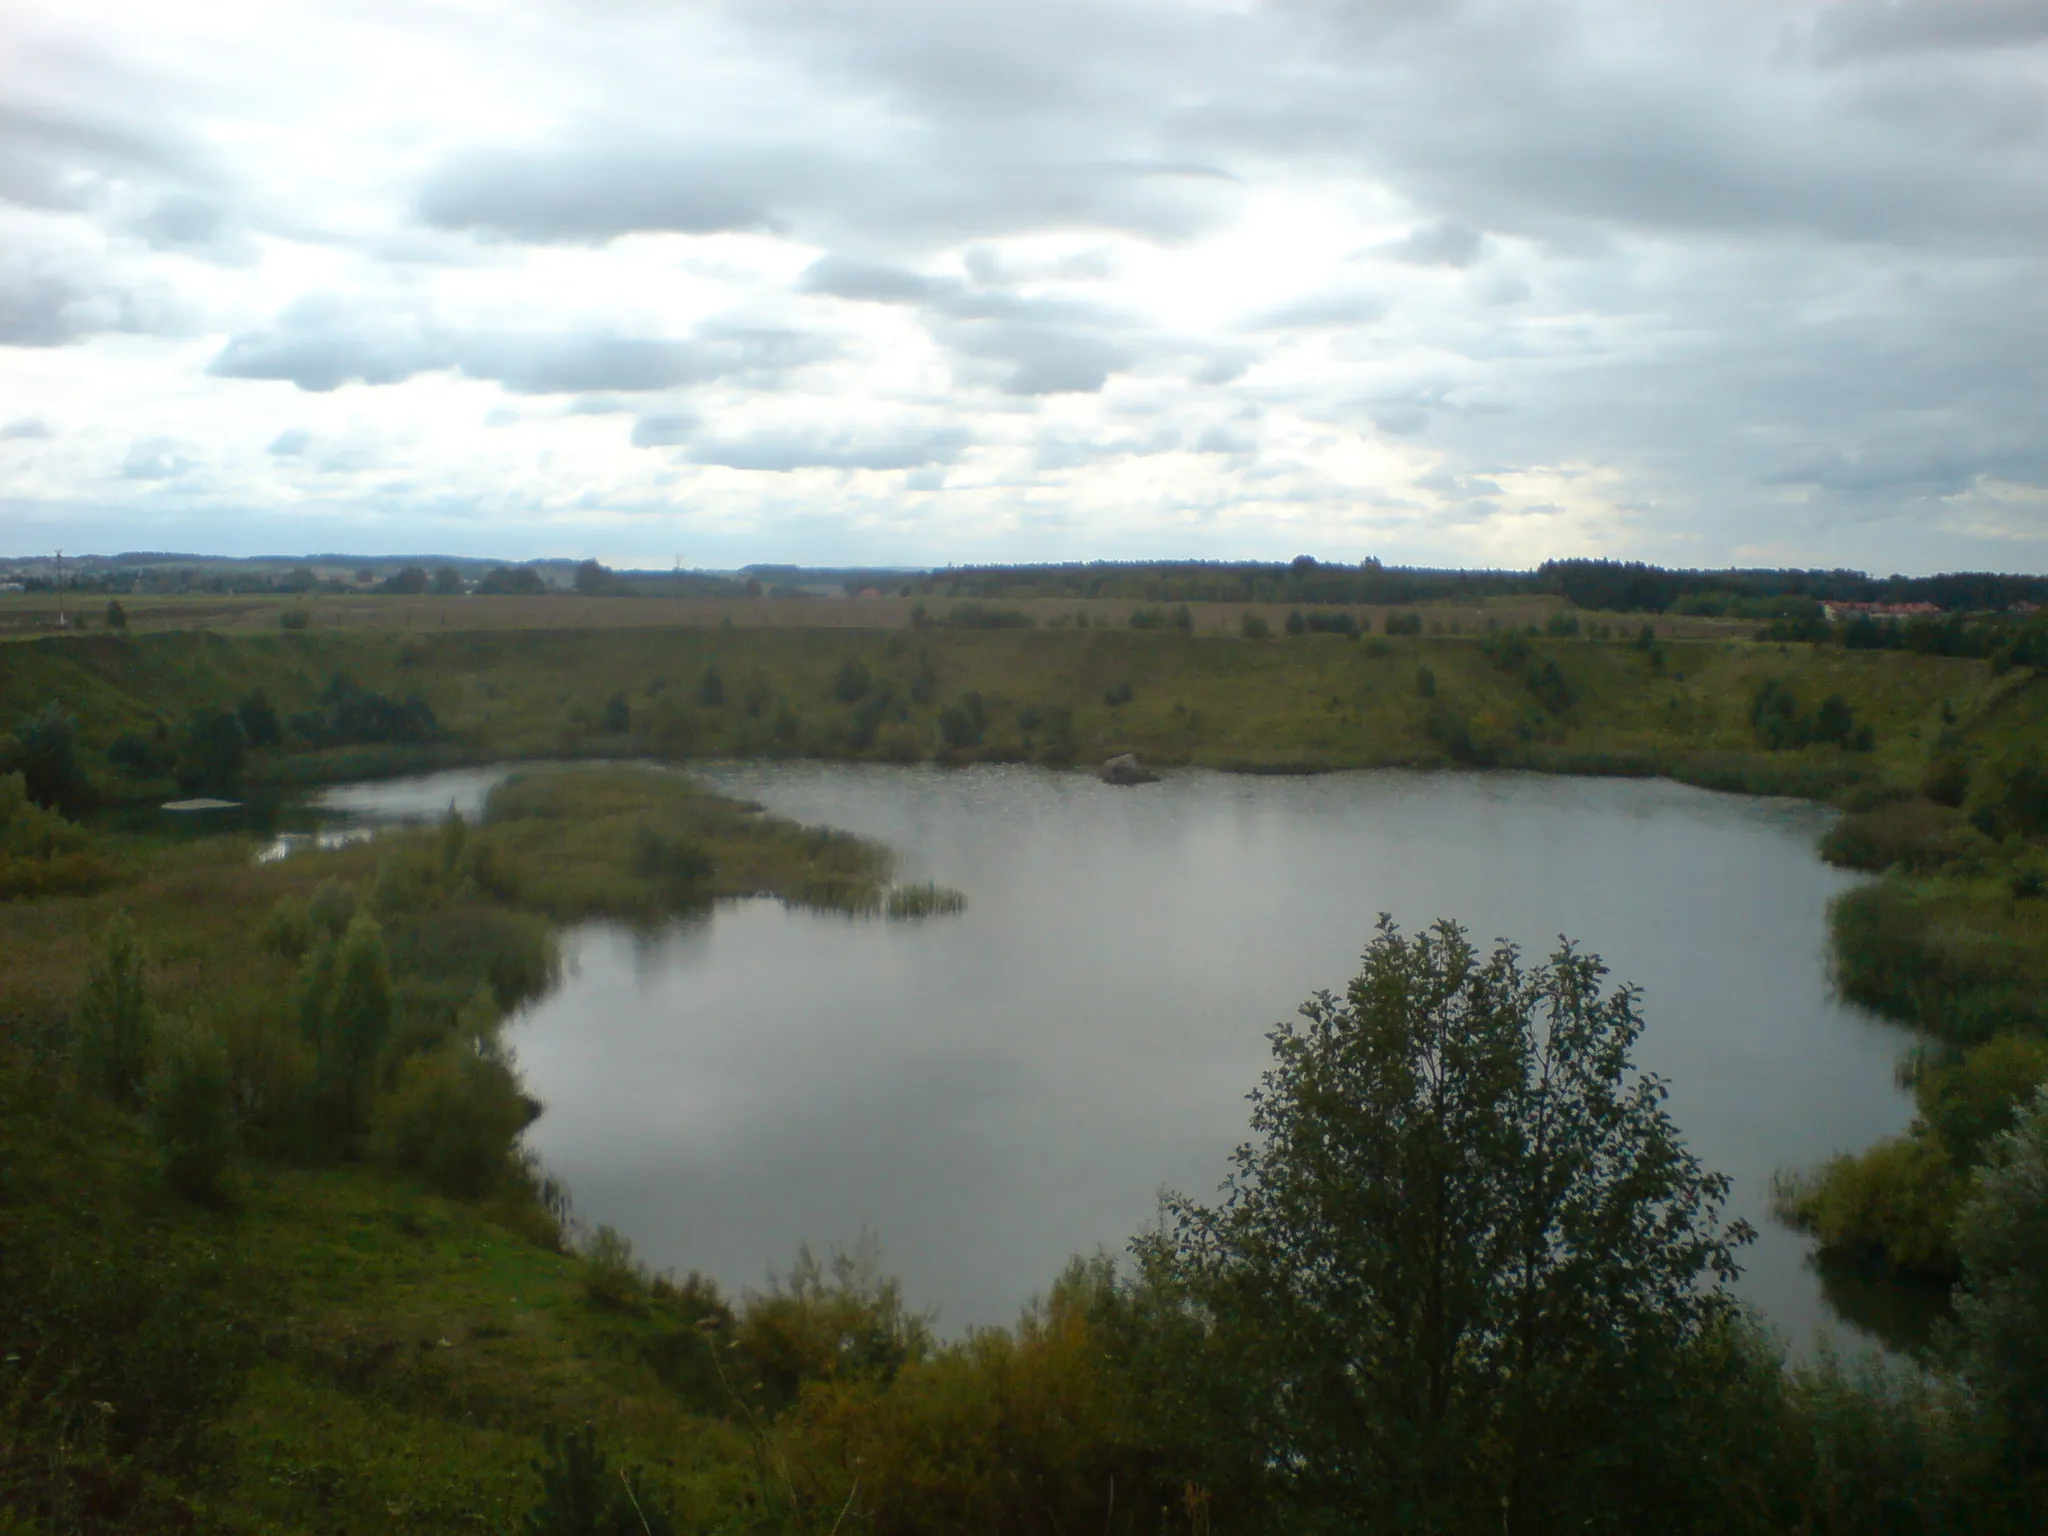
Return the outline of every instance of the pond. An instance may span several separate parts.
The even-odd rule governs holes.
[[[1246,1127],[1246,1095],[1267,1062],[1266,1031],[1316,989],[1343,987],[1382,909],[1411,931],[1442,915],[1542,954],[1564,933],[1645,990],[1641,1062],[1671,1081],[1670,1108],[1703,1161],[1734,1176],[1732,1209],[1760,1229],[1739,1289],[1797,1344],[1836,1321],[1804,1240],[1768,1218],[1769,1176],[1904,1128],[1911,1106],[1892,1076],[1907,1035],[1833,999],[1825,973],[1825,903],[1852,882],[1812,852],[1829,813],[1812,806],[1713,794],[1663,782],[1387,772],[1260,780],[1190,770],[1137,790],[1039,770],[744,764],[703,769],[720,786],[787,816],[867,834],[899,852],[901,879],[933,879],[967,893],[965,914],[914,924],[852,919],[743,900],[652,933],[595,923],[567,935],[564,984],[517,1019],[508,1036],[546,1112],[528,1134],[587,1222],[617,1225],[654,1266],[702,1270],[735,1289],[758,1285],[806,1240],[820,1246],[874,1234],[913,1304],[936,1307],[943,1331],[1005,1321],[1075,1253],[1121,1246],[1153,1218],[1162,1185],[1209,1195]],[[447,804],[430,780],[402,792],[429,810]],[[376,814],[381,790],[352,791],[356,812]]]

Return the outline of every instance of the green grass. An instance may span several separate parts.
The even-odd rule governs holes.
[[[1722,788],[1825,795],[1854,782],[1916,783],[1943,728],[1942,704],[1967,714],[1998,691],[1983,664],[1951,659],[1721,640],[1667,641],[1652,655],[1618,643],[1535,639],[1532,657],[1555,663],[1570,688],[1570,707],[1547,712],[1520,671],[1494,668],[1474,638],[1305,636],[1262,642],[1227,636],[1050,628],[1037,630],[880,632],[787,629],[396,632],[82,637],[17,643],[0,650],[0,724],[56,698],[80,718],[88,765],[114,793],[123,789],[99,755],[118,736],[262,689],[285,717],[312,706],[335,673],[397,698],[416,692],[435,710],[444,734],[432,745],[258,754],[249,777],[279,783],[369,776],[492,757],[806,755],[860,760],[1099,759],[1127,749],[1157,763],[1293,771],[1470,760],[1564,772],[1663,773]],[[1763,752],[1748,721],[1749,698],[1766,678],[1786,683],[1807,709],[1838,692],[1875,732],[1876,750]],[[947,746],[939,727],[941,711],[979,694],[986,723],[979,743]],[[866,699],[834,697],[845,662],[862,662],[875,682]],[[617,691],[629,705],[627,730],[607,731],[604,704]],[[700,704],[700,682],[712,667],[724,681],[724,703]],[[1065,711],[1072,731],[1059,739],[1043,722],[1048,711]],[[1423,667],[1435,677],[1435,698],[1422,698],[1416,682]],[[1454,721],[1470,753],[1446,744],[1445,721]],[[1104,702],[1128,682],[1130,703]]]

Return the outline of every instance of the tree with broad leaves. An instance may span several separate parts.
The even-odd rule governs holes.
[[[1534,968],[1505,943],[1483,959],[1454,922],[1408,939],[1385,917],[1344,997],[1320,993],[1271,1035],[1275,1061],[1252,1096],[1255,1140],[1239,1148],[1219,1206],[1171,1196],[1161,1231],[1138,1246],[1149,1271],[1183,1292],[1236,1363],[1228,1389],[1287,1530],[1526,1531],[1711,1527],[1715,1516],[1682,1508],[1716,1481],[1714,1453],[1687,1422],[1754,1363],[1725,1290],[1750,1229],[1720,1221],[1728,1179],[1701,1169],[1664,1109],[1664,1084],[1634,1069],[1629,1054],[1643,1027],[1633,988],[1604,989],[1605,966],[1567,943]]]

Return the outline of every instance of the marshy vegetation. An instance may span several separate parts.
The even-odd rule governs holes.
[[[0,717],[17,722],[0,779],[0,1324],[0,1522],[31,1530],[591,1529],[613,1517],[735,1531],[1306,1530],[1380,1518],[1449,1530],[1990,1531],[2040,1528],[2048,1317],[2038,1269],[2048,1108],[2042,1106],[2048,692],[2013,639],[2002,671],[1979,651],[1684,641],[1600,623],[1486,638],[1310,624],[1295,634],[1194,634],[1168,610],[1161,626],[1027,626],[950,614],[911,636],[791,632],[100,637],[7,647]],[[524,772],[493,793],[484,817],[266,865],[239,836],[171,844],[78,822],[95,801],[350,776],[494,756],[763,755],[1066,762],[1117,747],[1157,760],[1286,769],[1446,761],[1639,774],[1847,800],[1829,857],[1883,874],[1834,909],[1836,964],[1845,993],[1926,1031],[1908,1135],[1787,1185],[1786,1207],[1837,1249],[1963,1282],[1941,1371],[1785,1367],[1743,1322],[1664,1283],[1717,1257],[1713,1183],[1660,1142],[1655,1099],[1619,1101],[1633,1016],[1567,956],[1543,974],[1575,1021],[1587,1127],[1631,1124],[1680,1244],[1626,1250],[1640,1210],[1589,1184],[1559,1227],[1524,1222],[1534,1177],[1503,1107],[1536,1113],[1526,1041],[1528,975],[1390,940],[1349,995],[1281,1037],[1241,1207],[1186,1205],[1132,1267],[1077,1261],[1015,1325],[941,1343],[866,1252],[809,1258],[764,1291],[732,1299],[701,1278],[647,1274],[616,1234],[578,1234],[561,1192],[518,1151],[535,1106],[498,1038],[505,1013],[550,984],[555,924],[601,913],[643,922],[739,893],[906,918],[957,910],[957,892],[891,884],[888,854],[842,834],[793,826],[659,770],[597,766]],[[1485,1233],[1583,1232],[1608,1271],[1593,1289],[1627,1328],[1581,1338],[1590,1303],[1563,1269],[1517,1291],[1506,1251],[1459,1277],[1457,1326],[1416,1303],[1401,1220],[1370,1254],[1316,1181],[1316,1148],[1344,1143],[1388,1200],[1462,1148],[1481,1170],[1446,1184],[1463,1254]],[[1475,1021],[1459,1113],[1391,1143],[1372,1124],[1322,1125],[1317,1106],[1407,1091],[1433,1039],[1407,1005],[1438,993]],[[1380,1278],[1354,1298],[1296,1285],[1286,1252]]]

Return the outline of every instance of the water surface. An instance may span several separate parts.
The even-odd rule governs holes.
[[[1152,1218],[1161,1185],[1210,1193],[1247,1126],[1245,1095],[1267,1062],[1266,1030],[1316,988],[1342,989],[1382,909],[1412,930],[1441,915],[1542,953],[1568,933],[1646,991],[1641,1063],[1672,1081],[1670,1108],[1702,1160],[1735,1176],[1732,1210],[1760,1228],[1740,1290],[1797,1340],[1830,1319],[1802,1239],[1768,1219],[1768,1177],[1903,1128],[1911,1108],[1891,1076],[1905,1034],[1833,999],[1824,973],[1825,904],[1851,881],[1813,855],[1826,811],[1648,781],[1381,772],[1270,780],[1188,771],[1136,790],[1038,770],[744,764],[711,768],[707,777],[784,815],[864,833],[899,851],[901,879],[932,878],[968,893],[966,914],[917,924],[845,919],[745,900],[650,935],[600,923],[570,934],[565,984],[522,1016],[509,1037],[546,1112],[528,1135],[590,1221],[617,1224],[654,1265],[701,1269],[737,1289],[786,1264],[800,1239],[823,1244],[873,1230],[914,1303],[938,1307],[942,1328],[1004,1322],[1076,1252],[1121,1245]]]

